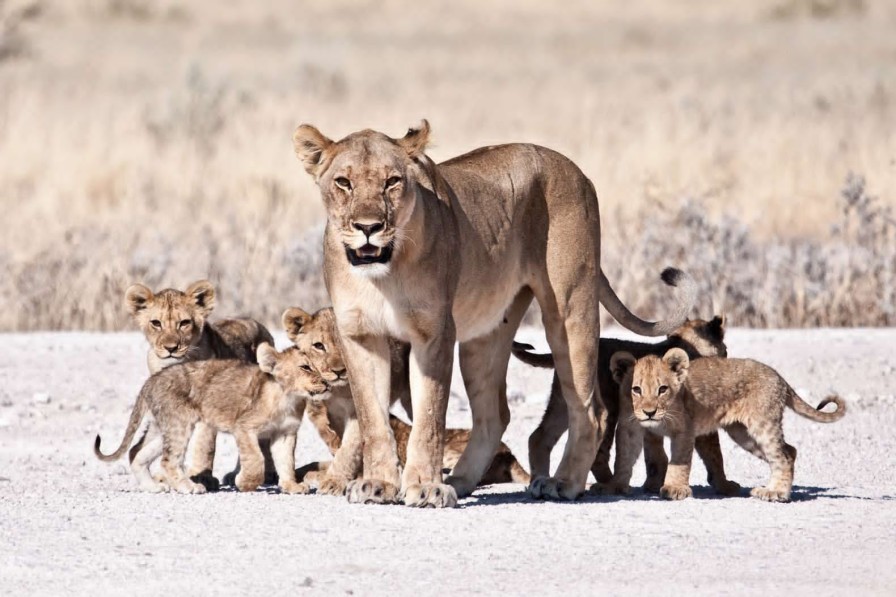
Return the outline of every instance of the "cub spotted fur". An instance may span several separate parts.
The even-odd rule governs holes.
[[[214,286],[208,280],[199,280],[189,285],[185,291],[169,288],[155,293],[143,284],[133,284],[125,292],[126,306],[148,341],[147,362],[150,373],[154,374],[173,364],[210,359],[234,359],[256,364],[256,350],[263,342],[274,346],[274,341],[269,331],[257,321],[247,318],[225,319],[209,323],[208,318],[215,306],[216,294]],[[212,471],[216,442],[216,431],[198,423],[191,457],[190,476],[212,489],[217,488],[218,482],[212,475]],[[269,476],[272,472],[268,446],[263,442]],[[147,431],[150,441],[157,431],[151,426]]]
[[[279,353],[267,343],[257,349],[258,366],[235,360],[211,360],[188,362],[164,369],[149,378],[139,394],[121,444],[111,455],[100,452],[100,435],[95,438],[94,452],[101,461],[112,461],[121,457],[128,448],[144,416],[150,414],[160,434],[144,436],[130,451],[131,468],[141,487],[148,491],[162,491],[167,488],[153,478],[148,467],[160,456],[165,482],[170,488],[183,493],[205,493],[206,487],[188,478],[183,467],[184,457],[194,425],[201,421],[213,429],[233,433],[240,453],[241,471],[235,480],[239,491],[254,491],[264,481],[264,459],[259,444],[259,438],[269,439],[280,486],[286,493],[306,493],[308,487],[296,482],[294,455],[297,433],[307,399],[327,391],[328,386],[299,350],[291,348]]]
[[[815,410],[799,397],[787,382],[771,367],[750,359],[727,359],[712,357],[691,361],[685,351],[673,347],[661,358],[652,354],[639,359],[625,352],[614,354],[610,361],[613,374],[622,388],[619,432],[617,436],[617,455],[614,476],[605,487],[612,492],[627,492],[633,466],[639,454],[643,432],[671,438],[672,455],[661,491],[662,496],[673,500],[690,497],[689,475],[695,438],[722,428],[743,448],[769,464],[772,473],[768,486],[753,488],[750,495],[766,501],[790,501],[796,449],[784,441],[782,422],[784,408],[789,407],[799,415],[817,422],[834,422],[845,416],[846,404],[837,396],[826,397]],[[819,412],[831,402],[838,408],[832,412]]]
[[[619,414],[619,385],[610,373],[610,356],[617,352],[625,351],[640,357],[650,354],[661,355],[671,348],[678,347],[686,351],[691,359],[707,356],[727,356],[727,350],[724,340],[724,320],[718,316],[709,321],[699,319],[689,320],[669,335],[666,340],[658,343],[647,343],[611,338],[600,338],[598,354],[598,379],[602,399],[607,411],[607,429],[602,439],[591,470],[598,482],[610,481],[612,474],[609,465],[610,452],[613,442]],[[549,474],[551,450],[568,427],[566,406],[561,395],[558,377],[555,373],[547,406],[541,422],[529,439],[529,461],[532,474],[545,476]],[[739,493],[740,486],[726,478],[718,434],[713,432],[696,439],[696,450],[706,468],[709,482],[717,492],[727,495]],[[652,436],[645,436],[645,462],[648,473],[644,487],[648,492],[658,493],[665,476],[668,459],[661,441],[655,441]],[[516,358],[534,367],[553,368],[554,362],[551,354],[530,353],[532,346],[514,342],[513,353]]]

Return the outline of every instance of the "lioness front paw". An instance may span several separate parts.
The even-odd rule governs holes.
[[[375,504],[391,504],[398,503],[399,490],[398,487],[388,482],[374,479],[359,479],[351,481],[347,484],[345,492],[347,499],[350,503]]]
[[[402,493],[402,498],[405,505],[413,507],[428,508],[454,508],[457,504],[457,494],[455,490],[451,485],[440,483],[424,483],[420,484],[409,485]]]
[[[717,494],[728,496],[736,496],[740,494],[742,487],[737,483],[726,479],[725,481],[718,483],[714,488]]]
[[[558,478],[548,477],[537,477],[531,481],[527,491],[531,497],[536,499],[565,500],[575,500],[584,492],[584,488],[579,488],[568,482]]]
[[[627,495],[631,493],[631,487],[627,484],[625,484],[610,482],[604,483],[595,483],[589,488],[588,493],[592,495]]]
[[[751,490],[751,496],[769,502],[790,502],[790,492],[782,490],[774,490],[767,487],[756,487]]]
[[[341,496],[345,495],[348,481],[342,478],[336,477],[325,477],[320,483],[318,489],[319,494],[335,496]]]
[[[292,494],[306,494],[310,492],[310,487],[303,482],[287,481],[280,485],[280,489],[281,493]]]
[[[692,490],[690,486],[684,485],[664,485],[660,490],[661,497],[671,500],[681,500],[692,497]]]

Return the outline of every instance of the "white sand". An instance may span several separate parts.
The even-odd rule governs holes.
[[[341,594],[519,593],[700,594],[896,594],[896,353],[896,330],[733,331],[728,335],[731,356],[754,356],[776,367],[812,403],[834,390],[848,400],[849,415],[834,425],[818,425],[789,413],[785,421],[787,440],[799,449],[793,504],[767,504],[746,497],[722,499],[710,494],[701,465],[694,466],[695,499],[672,503],[635,493],[631,498],[589,498],[573,504],[533,502],[514,484],[481,490],[452,511],[417,511],[402,507],[353,506],[338,497],[224,493],[197,496],[139,494],[125,465],[98,463],[91,451],[94,434],[101,432],[107,449],[120,439],[135,395],[145,377],[143,340],[136,334],[56,334],[0,335],[0,594],[115,594],[258,593]],[[551,372],[531,369],[514,362],[508,375],[513,418],[504,440],[526,464],[526,439],[541,416]],[[722,437],[728,475],[746,487],[765,482],[767,467]],[[470,425],[468,406],[457,373],[448,422],[456,427]],[[301,463],[327,455],[310,426],[302,429],[297,460]],[[222,437],[216,473],[222,475],[236,457],[231,438]],[[522,330],[520,338],[544,345],[536,330]],[[632,482],[644,480],[641,468]]]

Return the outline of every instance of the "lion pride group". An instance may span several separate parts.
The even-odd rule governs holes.
[[[738,445],[769,464],[770,481],[749,494],[764,501],[790,501],[796,449],[784,440],[781,422],[786,407],[816,422],[834,422],[845,414],[845,403],[834,395],[811,408],[774,369],[751,359],[728,358],[723,319],[687,319],[697,297],[697,283],[683,271],[667,268],[660,276],[678,303],[665,321],[647,322],[633,315],[616,295],[601,268],[599,208],[594,185],[570,159],[544,147],[519,143],[484,147],[436,165],[426,153],[431,128],[425,120],[398,139],[373,130],[358,131],[335,142],[310,125],[300,125],[293,136],[296,155],[318,186],[328,216],[323,246],[324,276],[332,307],[310,313],[295,307],[284,311],[281,322],[292,345],[278,352],[269,331],[254,319],[208,319],[215,305],[215,288],[203,279],[182,290],[130,286],[124,303],[147,338],[150,376],[139,393],[121,444],[112,454],[103,454],[99,435],[93,451],[104,462],[127,456],[142,490],[204,493],[225,484],[245,492],[276,483],[282,492],[344,496],[352,503],[398,503],[418,507],[451,507],[480,485],[505,482],[524,483],[530,496],[540,499],[576,499],[585,493],[589,471],[597,481],[586,490],[593,494],[628,494],[634,464],[643,451],[647,473],[643,490],[670,499],[689,498],[693,451],[700,456],[713,489],[724,496],[741,494],[741,487],[726,477],[717,433],[723,429]],[[555,369],[544,418],[529,438],[529,474],[501,440],[511,416],[506,394],[506,376],[511,355],[530,365]],[[471,429],[446,429],[446,413],[456,348],[474,422]],[[296,435],[303,418],[310,420],[332,453],[332,460],[295,467]],[[539,304],[550,353],[540,354],[513,338],[532,300]],[[240,455],[234,470],[219,480],[212,475],[217,432],[232,433]],[[658,344],[600,337],[600,304],[623,326],[643,336],[666,336]],[[551,475],[550,452],[565,431],[569,433],[562,459]]]

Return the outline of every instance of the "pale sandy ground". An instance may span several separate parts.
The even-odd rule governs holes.
[[[515,485],[481,490],[451,511],[416,511],[401,507],[351,506],[341,499],[319,496],[283,496],[262,491],[248,496],[230,492],[202,496],[150,495],[134,492],[135,483],[123,464],[100,464],[91,454],[92,437],[100,431],[110,444],[119,440],[133,399],[145,376],[142,339],[134,334],[44,334],[0,335],[0,594],[282,594],[515,594],[519,593],[616,594],[896,594],[896,433],[896,389],[896,330],[731,331],[729,341],[732,356],[756,356],[776,367],[813,403],[832,390],[842,393],[850,404],[847,418],[827,427],[787,414],[787,439],[799,448],[794,503],[783,505],[762,503],[746,497],[719,499],[709,493],[699,464],[694,470],[695,498],[674,504],[637,493],[629,499],[589,498],[574,504],[533,502]],[[513,363],[509,376],[513,418],[505,440],[525,462],[527,435],[535,426],[543,406],[550,374]],[[766,467],[722,438],[729,476],[747,486],[764,482]],[[310,428],[302,428],[298,461],[322,458],[326,450]],[[457,377],[449,418],[451,425],[469,425],[469,408]],[[217,474],[222,474],[236,457],[231,438],[221,438]],[[540,340],[537,330],[523,330],[522,339]]]

